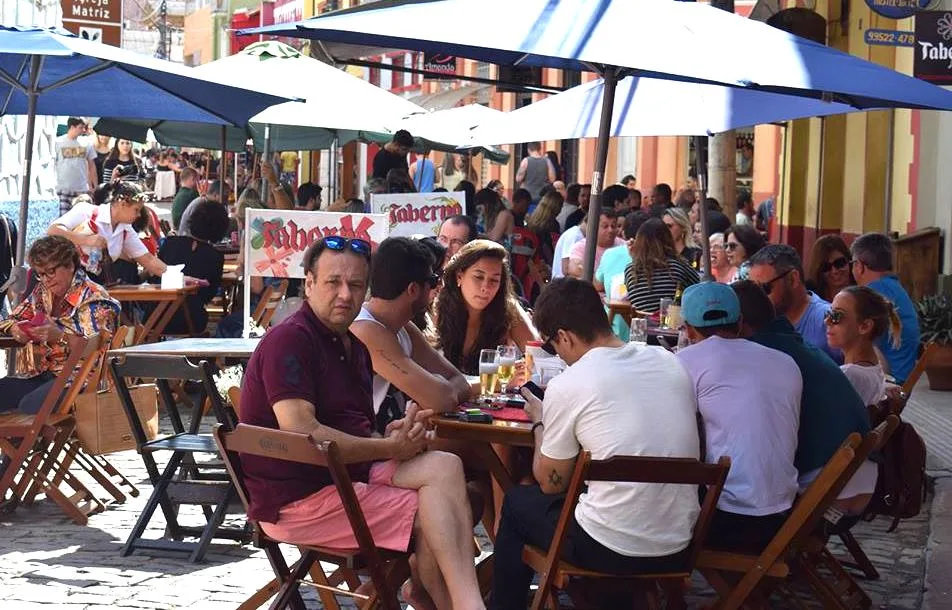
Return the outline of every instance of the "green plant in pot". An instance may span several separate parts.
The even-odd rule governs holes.
[[[928,362],[925,370],[931,390],[952,390],[952,298],[947,295],[937,295],[923,298],[916,306],[920,327],[920,336],[922,344],[935,343],[937,347]]]

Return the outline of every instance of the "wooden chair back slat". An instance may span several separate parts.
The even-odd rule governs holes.
[[[903,384],[902,388],[906,395],[910,395],[933,355],[938,349],[938,345],[934,342],[930,342],[924,345],[922,353],[916,362],[912,371]]]
[[[790,515],[778,532],[758,558],[754,567],[745,574],[718,608],[740,608],[770,569],[787,551],[795,542],[812,532],[823,516],[824,512],[842,488],[835,489],[844,472],[853,461],[856,449],[860,446],[862,440],[859,434],[853,433],[847,438],[794,506]]]
[[[58,376],[33,420],[31,430],[36,433],[45,425],[53,413],[63,409],[65,405],[71,405],[95,363],[95,356],[100,347],[101,335],[95,334],[86,338],[74,335],[67,335],[67,341],[69,345],[69,354],[61,372]],[[72,378],[73,383],[69,383]]]
[[[226,435],[228,449],[240,453],[269,458],[328,467],[325,453],[321,452],[312,438],[306,434],[278,430],[247,424],[239,424],[234,431]]]
[[[720,457],[717,464],[707,464],[691,458],[666,458],[635,456],[617,456],[601,461],[592,460],[590,451],[582,451],[578,457],[550,547],[546,553],[546,562],[532,608],[536,610],[541,608],[557,578],[557,569],[565,539],[565,535],[584,485],[593,481],[631,483],[707,485],[707,492],[693,532],[689,562],[685,569],[686,574],[691,572],[706,534],[730,468],[730,457]]]
[[[271,286],[267,287],[261,297],[253,315],[256,325],[266,329],[278,306],[285,296],[289,285],[289,280],[282,280],[277,287]]]

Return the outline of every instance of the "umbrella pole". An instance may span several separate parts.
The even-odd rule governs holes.
[[[270,124],[265,124],[264,129],[264,140],[261,158],[261,163],[270,163]],[[261,201],[267,205],[269,193],[268,184],[263,172],[261,174]]]
[[[31,60],[30,81],[26,92],[28,101],[27,110],[27,123],[22,183],[17,242],[15,273],[19,274],[24,263],[30,189],[32,178],[32,164],[38,91],[38,81],[42,59],[38,56],[33,56]]]
[[[598,138],[596,146],[596,159],[592,179],[590,204],[588,212],[588,217],[585,254],[583,272],[583,278],[588,281],[593,280],[598,229],[602,206],[601,195],[603,179],[607,160],[610,130],[617,83],[619,76],[619,68],[606,66],[603,73],[604,85]]]
[[[702,147],[702,137],[695,135],[695,169],[700,188],[699,219],[701,224],[702,252],[702,270],[701,277],[702,281],[712,281],[711,260],[710,245],[706,199],[707,195],[707,161],[703,158]]]
[[[227,173],[227,163],[226,159],[227,151],[227,132],[226,134],[227,127],[223,125],[221,128],[221,158],[219,166],[219,180],[221,181],[222,187],[221,193],[226,194],[225,188]]]

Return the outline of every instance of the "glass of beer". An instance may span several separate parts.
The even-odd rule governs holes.
[[[480,357],[479,366],[481,397],[485,398],[490,397],[494,394],[499,374],[498,352],[494,349],[483,349],[480,353]]]
[[[509,383],[514,376],[515,368],[515,364],[519,354],[516,346],[502,345],[497,347],[498,363],[498,373],[500,384],[500,393],[505,394]]]

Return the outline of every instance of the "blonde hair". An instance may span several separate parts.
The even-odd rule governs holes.
[[[557,218],[564,204],[564,200],[561,194],[554,190],[551,190],[545,195],[527,220],[526,225],[530,230],[538,232],[544,230],[549,223]]]
[[[854,300],[858,321],[870,320],[874,323],[869,337],[873,342],[888,331],[891,345],[895,348],[899,348],[901,341],[901,334],[902,326],[895,307],[893,303],[874,290],[866,286],[849,286],[840,291],[851,296]]]
[[[665,215],[670,217],[681,227],[685,246],[691,248],[697,248],[698,246],[693,237],[693,228],[686,212],[679,208],[669,208],[665,211]]]

